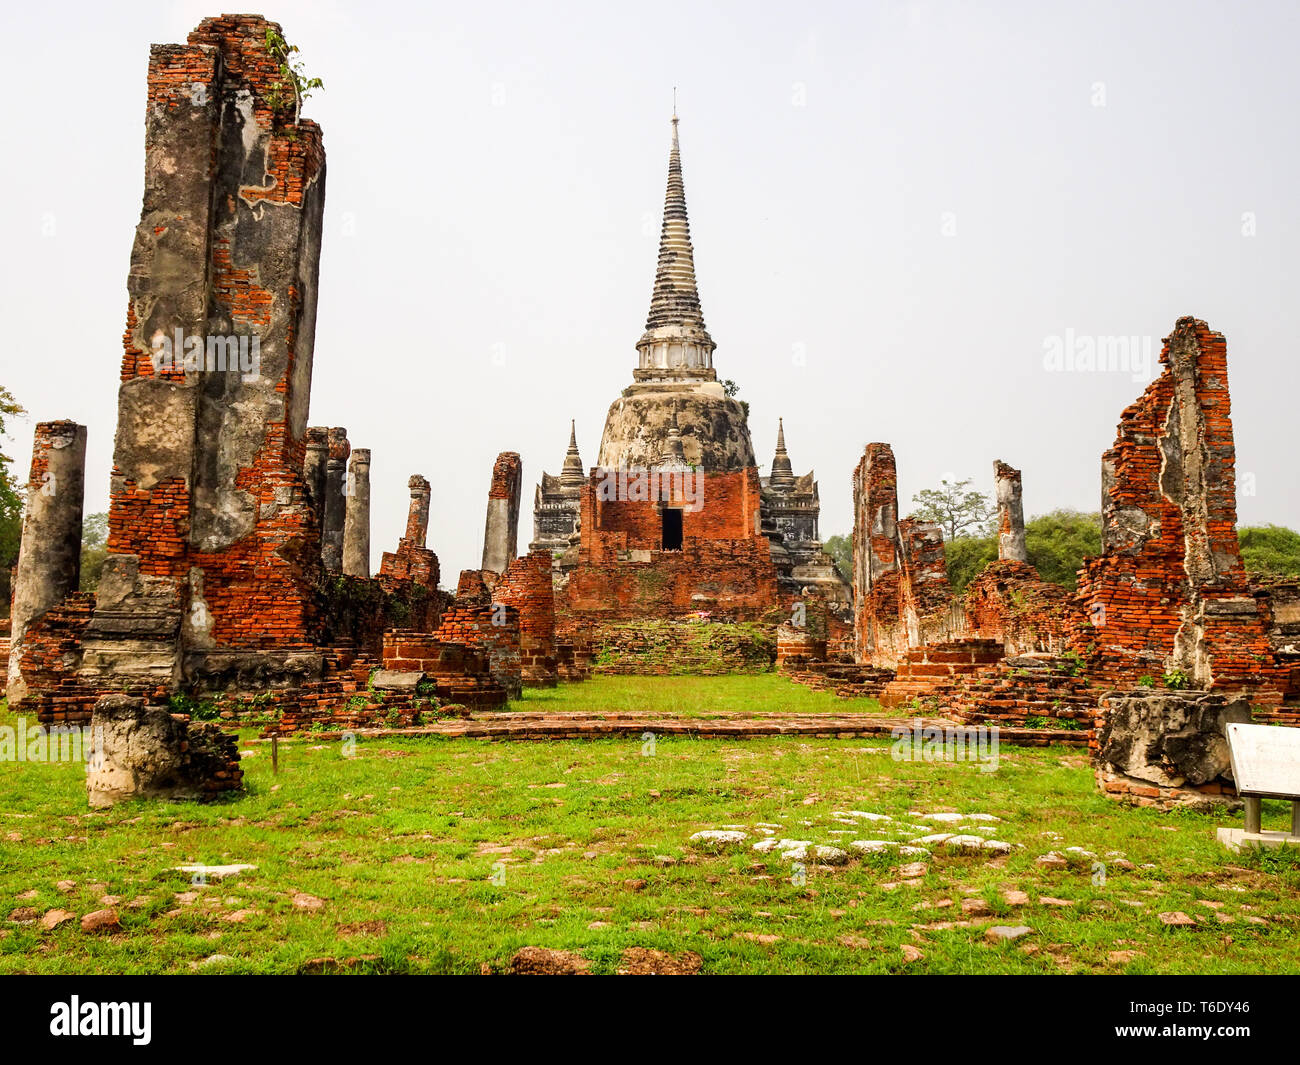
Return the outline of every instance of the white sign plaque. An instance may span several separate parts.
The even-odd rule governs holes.
[[[1300,798],[1300,728],[1238,723],[1228,723],[1227,736],[1234,779],[1239,793],[1245,795],[1287,799]]]

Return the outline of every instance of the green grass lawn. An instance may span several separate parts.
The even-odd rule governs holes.
[[[341,742],[283,744],[279,775],[272,775],[268,746],[248,746],[246,796],[208,806],[140,802],[89,812],[82,765],[9,762],[0,766],[0,973],[177,972],[294,973],[316,958],[360,959],[363,971],[503,972],[518,947],[532,945],[577,951],[608,972],[628,946],[697,953],[706,973],[1077,972],[1239,973],[1300,971],[1300,867],[1293,857],[1240,858],[1214,841],[1215,817],[1123,808],[1099,797],[1081,751],[1003,748],[996,773],[973,764],[894,762],[888,741],[704,740],[666,736],[647,754],[640,740],[517,742],[394,738]],[[1015,845],[1006,857],[964,856],[935,848],[916,884],[902,884],[898,859],[876,854],[834,868],[794,864],[750,849],[768,822],[777,836],[833,845],[860,838],[905,839],[923,834],[904,826],[928,824],[910,812],[991,813],[993,837]],[[739,710],[774,677],[629,679],[627,699]],[[123,928],[115,934],[86,934],[74,919],[50,931],[9,919],[21,907],[83,914],[102,907],[114,895]],[[997,923],[1029,925],[1033,933],[1011,944],[987,944],[984,925],[961,926],[963,899],[987,902]],[[173,866],[189,863],[254,863],[256,870],[197,888]],[[744,848],[711,853],[690,845],[692,832],[744,825]],[[1107,865],[1102,883],[1085,856],[1058,870],[1037,865],[1038,855],[1081,846]],[[529,695],[523,706],[557,701],[591,710],[583,685]],[[854,830],[835,811],[871,811],[894,819]],[[1166,927],[1157,914],[1178,910],[1200,919],[1194,927]],[[1268,803],[1265,818],[1275,827],[1285,818],[1283,803]],[[1007,889],[1026,892],[1029,902],[1011,907]],[[1039,903],[1042,896],[1070,901],[1068,908]],[[904,945],[922,956],[906,963]]]
[[[512,700],[509,709],[521,711],[607,713],[642,711],[684,717],[706,717],[724,713],[737,714],[768,713],[805,714],[885,713],[876,700],[867,698],[841,699],[831,693],[812,690],[774,672],[720,676],[666,676],[662,677],[597,675],[582,684],[564,684],[552,689],[525,689],[523,700]]]

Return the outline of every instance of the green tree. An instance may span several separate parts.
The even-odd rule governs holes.
[[[995,534],[978,536],[961,535],[951,540],[945,539],[945,555],[949,579],[955,594],[960,594],[988,563],[997,559],[997,542]]]
[[[721,382],[725,395],[734,399],[737,395],[739,391],[739,385],[732,379],[725,379]],[[737,400],[742,409],[745,419],[748,420],[750,410],[748,401],[741,400]]]
[[[10,609],[11,591],[11,568],[17,560],[21,532],[23,501],[23,486],[14,476],[11,469],[12,457],[0,451],[0,616],[7,617]],[[8,419],[25,416],[26,411],[5,386],[0,386],[0,448],[8,434]]]
[[[950,482],[944,479],[939,489],[925,489],[913,496],[913,502],[917,504],[914,516],[923,520],[940,524],[944,529],[945,541],[956,540],[964,531],[974,535],[986,534],[989,521],[995,512],[988,495],[969,489],[972,481],[968,479],[957,482]]]
[[[1270,575],[1287,576],[1300,575],[1300,532],[1274,524],[1239,528],[1238,536],[1243,564],[1248,571]]]
[[[1101,523],[1099,513],[1087,514],[1062,508],[1026,522],[1026,543],[1028,560],[1038,571],[1043,580],[1074,590],[1077,583],[1077,572],[1086,556],[1101,554]],[[995,532],[982,535],[960,535],[944,544],[949,578],[955,593],[961,593],[987,564],[997,559],[997,536]]]
[[[1099,512],[1085,513],[1068,509],[1059,509],[1026,522],[1026,543],[1028,560],[1038,571],[1043,580],[1074,590],[1077,585],[1077,570],[1081,568],[1085,556],[1095,556],[1101,554],[1101,517]]]
[[[94,592],[98,585],[100,575],[107,552],[108,515],[104,512],[90,515],[84,519],[81,553],[79,590],[83,592]]]
[[[269,26],[265,33],[265,43],[267,50],[278,63],[281,80],[272,85],[268,94],[268,100],[273,110],[279,110],[287,101],[285,90],[291,90],[293,95],[293,123],[298,126],[301,107],[315,90],[325,88],[322,80],[307,73],[298,47],[287,43],[283,37]]]
[[[853,578],[852,549],[851,537],[836,534],[827,539],[823,545],[824,549],[834,562],[837,570],[844,580],[851,585]]]

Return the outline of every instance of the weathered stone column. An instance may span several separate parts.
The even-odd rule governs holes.
[[[409,541],[415,546],[423,548],[426,544],[430,505],[430,484],[422,475],[412,475],[408,482],[410,493],[410,505],[405,535],[404,539]]]
[[[370,449],[354,449],[351,454],[346,501],[346,511],[343,541],[343,572],[347,575],[366,578],[370,576]]]
[[[42,422],[36,426],[23,525],[13,593],[11,647],[8,668],[8,698],[11,705],[21,702],[28,692],[18,667],[26,629],[52,607],[79,588],[82,530],[86,428],[71,421]]]
[[[999,460],[994,460],[995,490],[998,509],[998,559],[1006,561],[1027,561],[1026,539],[1022,499],[1022,486],[1021,471],[1013,468]]]
[[[522,476],[522,462],[518,453],[504,452],[499,455],[494,465],[488,500],[482,566],[483,570],[503,575],[516,556],[517,548],[517,532]]]
[[[316,513],[318,526],[323,529],[326,470],[328,455],[328,429],[323,427],[309,427],[305,439],[306,452],[304,464],[304,477],[309,498]]]
[[[345,428],[330,428],[328,435],[328,455],[326,463],[324,519],[322,533],[322,562],[327,573],[340,573],[343,569],[343,544],[346,513],[345,478],[350,447]]]

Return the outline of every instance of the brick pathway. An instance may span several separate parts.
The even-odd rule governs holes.
[[[860,714],[755,714],[722,713],[700,718],[667,716],[647,711],[599,714],[591,713],[487,712],[416,728],[354,730],[349,734],[361,738],[379,738],[427,736],[531,740],[574,739],[653,734],[738,739],[772,736],[800,736],[825,739],[840,738],[890,737],[894,727],[913,728],[917,719]],[[1028,746],[1087,746],[1087,733],[1048,729],[999,729],[1000,743]],[[343,732],[300,732],[291,737],[296,740],[321,741],[340,738]],[[923,727],[952,728],[972,727],[945,718],[922,718]]]

